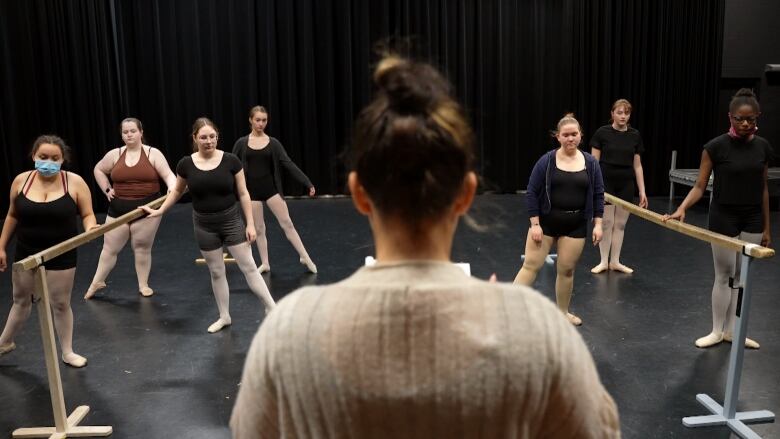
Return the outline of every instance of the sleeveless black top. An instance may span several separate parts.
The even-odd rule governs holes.
[[[61,170],[60,174],[65,195],[51,201],[43,202],[36,202],[29,199],[26,195],[37,173],[34,171],[29,174],[22,187],[23,189],[15,199],[14,204],[17,221],[16,238],[15,261],[19,261],[31,255],[53,246],[78,234],[77,220],[79,212],[75,201],[68,192],[67,173]],[[77,253],[74,249],[49,261],[44,264],[47,270],[63,270],[77,267]]]

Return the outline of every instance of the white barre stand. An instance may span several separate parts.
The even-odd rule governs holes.
[[[89,411],[89,407],[85,405],[77,407],[70,416],[66,416],[64,399],[56,344],[55,339],[45,267],[39,266],[35,273],[35,297],[38,301],[37,308],[43,345],[54,418],[55,427],[20,428],[13,431],[12,438],[39,438],[62,439],[70,437],[104,437],[112,434],[112,426],[77,426]]]
[[[741,438],[752,439],[761,439],[758,435],[744,423],[770,422],[774,421],[775,416],[773,412],[766,410],[743,412],[736,412],[744,354],[744,346],[748,322],[751,296],[751,285],[749,269],[753,258],[749,254],[749,248],[758,246],[754,244],[747,244],[741,256],[741,263],[739,279],[735,282],[731,278],[730,287],[739,289],[736,313],[736,327],[731,350],[724,405],[722,406],[707,394],[697,394],[696,399],[710,411],[711,415],[684,417],[682,421],[684,426],[693,428],[698,427],[726,425]]]

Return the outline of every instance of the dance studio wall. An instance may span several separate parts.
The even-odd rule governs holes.
[[[553,144],[548,134],[564,111],[573,110],[582,121],[586,139],[608,119],[610,105],[616,98],[628,98],[635,105],[632,124],[642,132],[647,148],[644,161],[649,193],[664,193],[670,150],[681,149],[680,164],[696,165],[701,144],[718,133],[715,122],[722,51],[724,0],[557,0],[436,1],[432,0],[135,0],[0,0],[0,140],[2,144],[1,189],[6,194],[13,175],[31,166],[26,155],[33,139],[42,132],[62,134],[77,151],[73,169],[92,182],[91,167],[107,150],[120,144],[117,123],[130,114],[144,121],[148,143],[160,147],[173,165],[190,150],[189,125],[199,115],[208,115],[221,127],[221,146],[228,150],[236,138],[248,132],[247,111],[252,104],[264,104],[270,111],[269,133],[279,138],[322,193],[344,193],[344,167],[338,155],[349,141],[352,119],[371,96],[370,69],[376,60],[375,43],[390,36],[409,43],[411,53],[433,62],[448,74],[476,129],[480,172],[485,176],[486,190],[513,191],[525,188],[533,162]],[[290,184],[288,193],[300,195],[303,189]],[[95,196],[97,209],[106,208],[100,194]]]

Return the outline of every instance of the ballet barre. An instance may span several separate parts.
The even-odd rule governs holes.
[[[720,405],[708,394],[697,394],[696,399],[712,414],[708,415],[683,417],[682,421],[684,426],[693,428],[698,427],[725,425],[742,438],[761,438],[745,423],[774,422],[775,414],[768,410],[736,412],[744,355],[744,348],[750,309],[751,291],[750,266],[754,259],[763,259],[773,257],[775,253],[773,249],[746,242],[675,220],[663,221],[662,215],[639,207],[609,194],[605,194],[605,201],[621,207],[632,214],[667,228],[706,242],[733,250],[741,254],[739,279],[730,279],[729,286],[738,290],[735,331],[731,349],[724,404]]]
[[[14,263],[13,270],[17,272],[35,270],[35,284],[34,301],[36,301],[43,345],[55,426],[51,427],[20,428],[13,431],[12,438],[34,438],[47,437],[51,439],[61,439],[69,437],[98,437],[109,436],[113,431],[112,426],[82,426],[78,425],[89,412],[89,406],[83,405],[77,407],[70,416],[66,416],[66,411],[50,304],[46,272],[44,264],[54,258],[95,239],[120,226],[147,215],[142,209],[138,208],[109,223],[84,232],[58,244]],[[151,208],[158,208],[168,195],[165,195],[145,205]]]

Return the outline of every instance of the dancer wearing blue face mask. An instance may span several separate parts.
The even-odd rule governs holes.
[[[10,205],[0,236],[0,271],[5,271],[8,267],[6,247],[15,231],[17,239],[14,259],[18,261],[75,236],[78,232],[77,217],[81,217],[84,229],[88,230],[97,226],[88,186],[81,177],[73,173],[61,170],[62,164],[67,161],[69,149],[63,140],[56,136],[47,135],[38,137],[34,143],[31,155],[35,164],[35,170],[21,173],[11,182]],[[75,353],[72,346],[73,318],[70,301],[77,259],[75,249],[45,263],[55,325],[58,334],[64,363],[74,367],[84,367],[87,359]],[[13,293],[13,304],[4,329],[0,337],[0,357],[16,348],[14,338],[30,315],[34,288],[34,271],[12,273]]]

